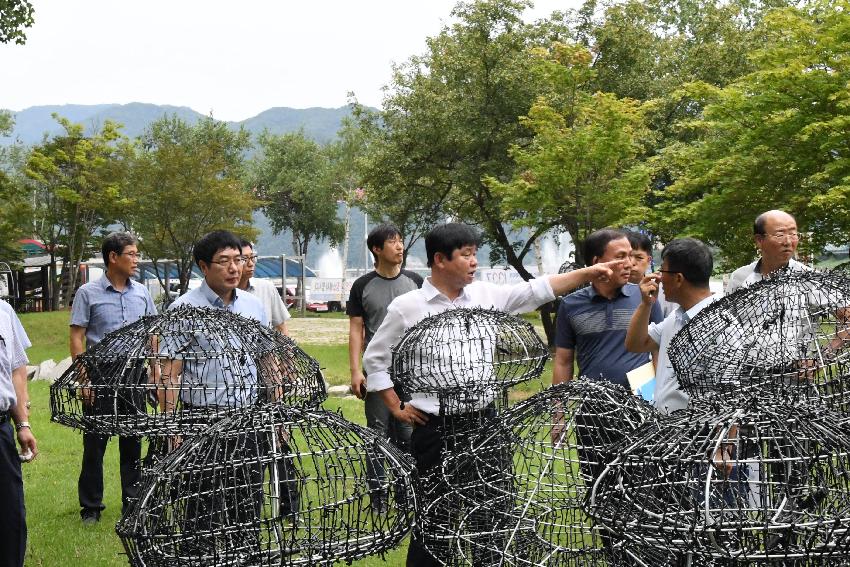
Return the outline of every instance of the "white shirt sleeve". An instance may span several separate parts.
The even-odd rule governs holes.
[[[519,314],[532,311],[541,305],[556,299],[548,276],[534,279],[511,286],[502,286],[495,284],[488,284],[493,290],[494,297],[498,298],[498,303],[492,306],[511,314]]]
[[[363,367],[367,377],[367,391],[372,392],[379,391],[394,387],[389,372],[392,359],[391,349],[407,329],[406,322],[395,301],[388,307],[386,316],[367,347],[363,357]]]

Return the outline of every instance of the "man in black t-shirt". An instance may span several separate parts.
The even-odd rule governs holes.
[[[399,422],[393,418],[379,395],[366,393],[366,379],[361,366],[361,355],[386,316],[388,306],[396,297],[421,287],[423,280],[418,274],[402,269],[404,244],[399,230],[394,225],[382,224],[373,229],[368,235],[367,245],[375,260],[375,270],[362,276],[355,281],[351,289],[346,311],[350,319],[349,332],[349,355],[352,393],[365,401],[365,414],[368,427],[372,428],[407,452],[413,427],[409,424]],[[380,487],[384,478],[383,463],[370,458],[367,462],[369,466],[370,491],[373,507],[382,510],[385,506],[384,492]]]

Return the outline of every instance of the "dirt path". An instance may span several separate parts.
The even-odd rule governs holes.
[[[326,318],[293,318],[288,321],[287,325],[291,336],[298,343],[327,345],[340,344],[348,344],[348,319]]]

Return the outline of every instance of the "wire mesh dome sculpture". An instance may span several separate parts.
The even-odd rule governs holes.
[[[665,565],[664,553],[646,555],[609,537],[593,523],[583,510],[586,496],[594,480],[613,457],[610,450],[656,412],[652,407],[623,388],[605,382],[578,380],[554,386],[512,407],[476,435],[463,450],[457,450],[445,461],[442,470],[444,495],[425,494],[419,500],[423,508],[430,510],[421,529],[430,536],[424,539],[432,553],[446,564],[461,565],[548,566]]]
[[[144,476],[139,497],[116,527],[133,566],[205,566],[330,565],[339,560],[351,561],[369,555],[381,553],[397,545],[410,529],[415,504],[413,465],[407,455],[372,431],[354,424],[331,412],[274,406],[257,407],[221,421],[202,434],[188,440]],[[382,460],[385,473],[378,486],[368,477],[368,460]]]
[[[581,269],[581,266],[576,262],[572,260],[567,260],[560,266],[558,270],[558,274],[563,274],[572,272],[576,270]],[[582,289],[590,285],[589,283],[584,283],[573,289],[570,293],[571,293],[577,290]]]
[[[51,387],[51,408],[53,421],[89,432],[111,435],[166,435],[204,429],[210,422],[252,405],[278,402],[293,406],[314,407],[327,397],[324,382],[317,362],[298,347],[293,340],[257,322],[222,309],[182,306],[154,316],[148,316],[107,335],[100,343],[77,358],[72,365]]]
[[[790,395],[796,398],[816,396],[839,409],[847,409],[850,398],[850,357],[850,289],[850,275],[831,272],[781,270],[771,277],[720,299],[701,311],[672,340],[667,352],[681,387],[694,398],[710,392]]]
[[[413,398],[434,398],[440,401],[441,411],[446,414],[466,413],[481,409],[501,397],[507,387],[539,377],[549,356],[548,350],[530,324],[518,317],[499,311],[480,308],[460,308],[448,310],[425,318],[409,329],[392,349],[391,377],[396,384]]]
[[[836,565],[850,554],[850,435],[840,415],[817,404],[799,403],[795,406],[753,399],[735,406],[723,401],[702,402],[664,418],[646,422],[620,448],[620,455],[603,470],[592,491],[587,510],[605,527],[642,546],[694,557],[693,565],[704,565],[714,560],[736,564],[771,562],[786,565]]]

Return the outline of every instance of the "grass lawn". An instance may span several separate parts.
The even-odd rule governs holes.
[[[78,432],[50,422],[49,385],[44,381],[30,383],[32,405],[31,422],[39,443],[40,457],[24,467],[29,536],[27,567],[80,565],[85,566],[127,566],[122,546],[113,529],[120,516],[120,491],[117,444],[114,440],[105,454],[105,509],[100,524],[84,528],[80,521],[77,497],[77,482],[82,451],[82,439]],[[21,319],[34,346],[27,352],[32,365],[49,358],[58,361],[68,356],[68,311],[21,315]],[[347,344],[325,345],[301,344],[304,350],[319,361],[330,384],[347,384],[349,380]],[[328,410],[341,412],[344,417],[356,423],[365,424],[362,401],[352,398],[331,398],[323,406]],[[406,541],[401,548],[385,556],[368,558],[352,563],[360,567],[370,567],[403,565],[407,546]],[[540,380],[517,387],[510,395],[513,400],[526,398],[541,389]],[[543,379],[545,386],[551,381],[551,368],[547,366]],[[341,314],[329,314],[335,318]]]

